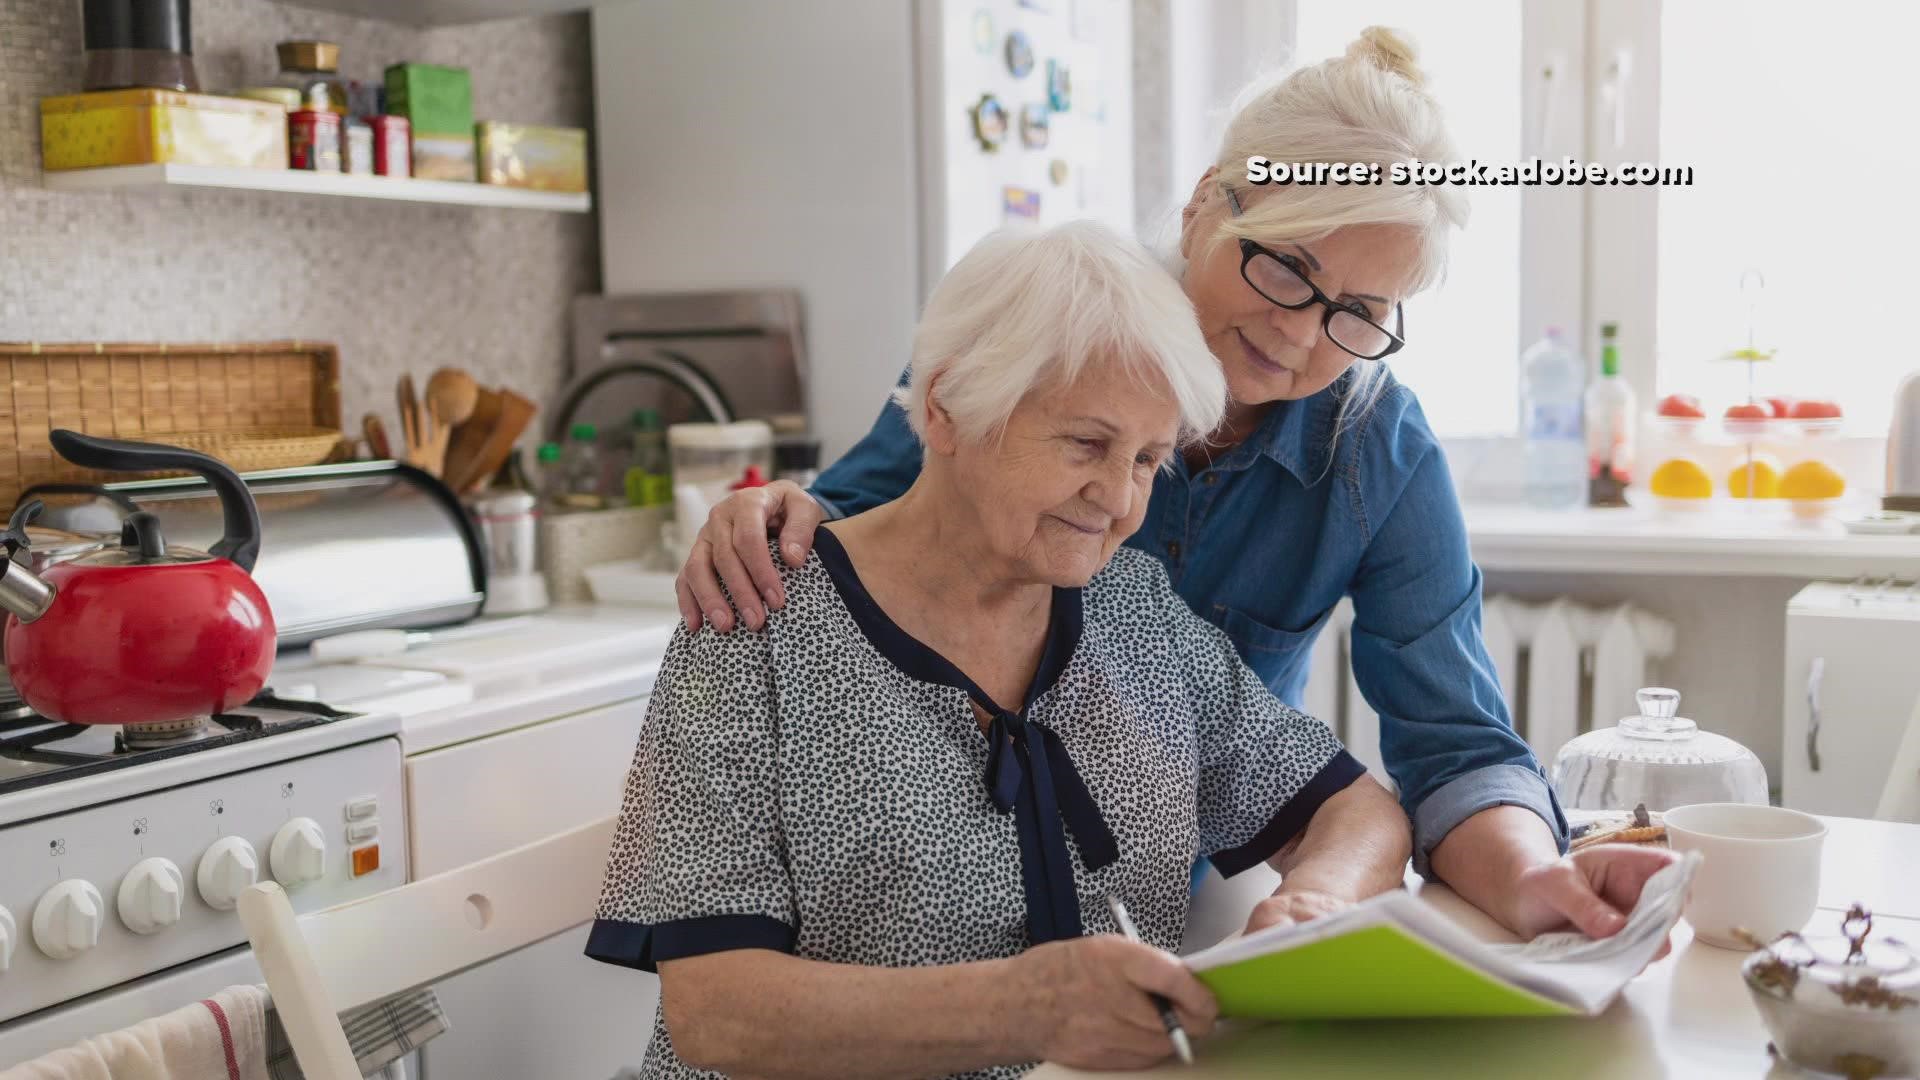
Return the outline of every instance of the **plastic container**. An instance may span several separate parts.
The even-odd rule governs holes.
[[[1564,509],[1581,505],[1587,497],[1587,456],[1583,428],[1585,365],[1556,328],[1548,328],[1545,337],[1526,350],[1521,365],[1526,468],[1525,493],[1529,504],[1545,509]]]
[[[773,473],[772,428],[765,421],[747,420],[727,424],[689,423],[672,425],[667,433],[674,487],[690,485],[709,508],[725,499],[750,466],[758,466],[764,477]]]
[[[560,471],[563,481],[557,493],[557,506],[573,510],[591,510],[604,508],[607,502],[602,480],[600,453],[597,445],[598,431],[592,423],[577,423],[572,426],[561,458]]]

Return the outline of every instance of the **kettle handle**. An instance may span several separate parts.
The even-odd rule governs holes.
[[[50,433],[51,446],[66,460],[81,467],[106,471],[140,472],[162,470],[182,470],[195,473],[207,481],[219,499],[223,518],[223,536],[209,550],[209,554],[229,560],[250,573],[259,555],[261,528],[257,507],[247,487],[233,469],[209,455],[179,447],[86,435],[58,428]]]

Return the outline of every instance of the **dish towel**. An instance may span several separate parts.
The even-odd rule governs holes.
[[[225,988],[207,999],[119,1031],[94,1037],[0,1073],[0,1080],[267,1080],[267,995],[263,987],[241,985]]]
[[[363,1077],[379,1077],[388,1066],[450,1028],[445,1012],[432,987],[425,987],[342,1013],[340,1020]],[[269,1008],[266,1014],[265,1058],[269,1080],[305,1080],[277,1012]]]

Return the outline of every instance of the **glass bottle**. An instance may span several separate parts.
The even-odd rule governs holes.
[[[624,488],[627,504],[635,506],[669,505],[673,502],[670,462],[664,422],[657,410],[641,409],[633,412],[632,461],[624,476]]]
[[[1596,507],[1620,507],[1628,505],[1625,496],[1636,456],[1635,395],[1630,385],[1620,376],[1617,339],[1618,325],[1610,322],[1601,325],[1601,375],[1587,388],[1585,400],[1588,482],[1588,505]]]
[[[585,510],[602,509],[607,505],[602,480],[597,426],[590,423],[577,423],[572,426],[562,458],[561,472],[565,481],[560,496],[562,506],[569,509]]]

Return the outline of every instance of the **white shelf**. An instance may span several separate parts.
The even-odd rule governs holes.
[[[1920,572],[1920,534],[1880,536],[1848,534],[1836,519],[1809,523],[1787,517],[1783,507],[1765,507],[1766,512],[1681,514],[1638,507],[1609,510],[1581,508],[1556,513],[1507,504],[1469,503],[1464,507],[1472,555],[1486,571],[1538,571],[1568,574],[1648,574],[1850,579],[1861,574],[1896,574],[1910,578]]]
[[[559,193],[473,183],[323,173],[291,169],[285,170],[169,164],[147,164],[42,173],[45,187],[56,191],[101,191],[170,188],[221,188],[457,205],[586,213],[592,208],[591,194]]]

